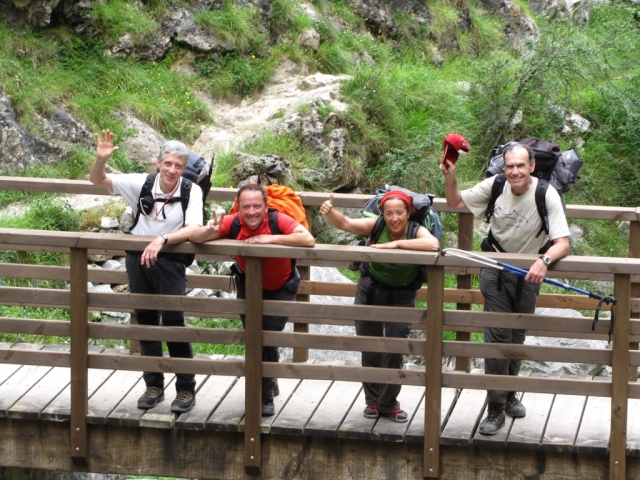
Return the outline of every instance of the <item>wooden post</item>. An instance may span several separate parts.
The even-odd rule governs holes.
[[[640,258],[640,213],[638,208],[637,212],[639,220],[630,222],[630,227],[629,250],[628,254],[629,258]],[[631,286],[631,297],[636,298],[640,297],[640,283],[633,283]],[[629,381],[638,381],[638,367],[629,368]],[[629,350],[638,350],[639,346],[639,342],[633,342],[629,344]],[[634,313],[631,318],[640,318],[640,313]]]
[[[442,342],[443,326],[444,291],[444,267],[436,266],[429,266],[429,284],[427,300],[427,342],[425,359],[426,367],[426,380],[424,442],[424,451],[423,474],[424,478],[438,478],[440,474],[440,456],[439,452],[440,440],[442,372],[442,354],[443,346]]]
[[[308,361],[309,353],[308,348],[293,348],[293,362],[303,363]],[[295,333],[309,333],[309,323],[301,323],[295,322],[293,325],[293,329]],[[310,279],[310,267],[306,266],[299,266],[298,268],[300,275],[302,281]],[[305,213],[307,222],[310,227],[310,232],[313,218],[313,213],[311,207],[305,205]],[[310,302],[310,295],[297,295],[296,301],[303,302]]]
[[[474,218],[471,213],[460,213],[458,216],[458,248],[469,251],[473,251],[473,222]],[[456,357],[455,362],[455,369],[461,371],[470,372],[471,366],[470,358],[466,357]],[[471,289],[472,285],[472,275],[459,275],[457,278],[457,288],[462,289]],[[471,341],[471,334],[468,332],[456,332],[456,341]],[[471,305],[459,303],[455,306],[459,310],[471,311]]]
[[[609,480],[622,480],[626,478],[627,411],[628,400],[629,356],[628,346],[629,342],[630,316],[630,275],[615,274],[614,279],[614,296],[618,299],[615,308],[615,320],[613,337],[611,418],[610,439]]]
[[[71,398],[70,440],[71,458],[74,464],[87,465],[88,451],[86,416],[88,409],[88,276],[87,266],[88,260],[87,250],[72,248],[70,252],[70,280],[71,342],[70,350]]]
[[[246,284],[245,317],[246,342],[245,349],[245,470],[248,475],[261,475],[261,449],[260,432],[262,397],[262,320],[263,310],[262,287],[262,258],[246,257]]]

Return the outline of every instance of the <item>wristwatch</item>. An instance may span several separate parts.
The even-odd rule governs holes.
[[[164,240],[164,245],[166,245],[167,244],[169,239],[169,235],[167,234],[163,234],[159,236]]]
[[[550,266],[552,262],[551,258],[549,256],[545,255],[542,255],[538,258],[542,259],[546,266]]]

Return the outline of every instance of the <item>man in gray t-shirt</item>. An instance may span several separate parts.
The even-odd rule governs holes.
[[[559,194],[554,188],[547,188],[545,200],[549,218],[549,236],[538,235],[543,224],[535,204],[535,191],[538,184],[537,178],[530,176],[536,167],[533,151],[525,145],[514,144],[504,149],[506,181],[503,192],[496,201],[494,213],[490,226],[495,241],[508,253],[542,254],[533,263],[525,277],[491,268],[481,269],[480,288],[485,300],[484,311],[534,313],[540,286],[551,264],[567,255],[569,251],[569,230]],[[440,166],[444,178],[445,196],[449,207],[458,208],[468,207],[475,215],[483,214],[491,198],[492,187],[496,177],[491,177],[469,189],[461,191],[457,184],[455,162],[445,159]],[[479,427],[480,434],[493,435],[504,425],[505,413],[516,418],[526,416],[526,410],[518,398],[516,392],[489,390],[487,394],[488,414]],[[486,327],[483,340],[488,343],[525,343],[526,330]],[[519,375],[521,361],[517,360],[486,358],[485,363],[485,373],[499,375]],[[547,251],[542,250],[549,239],[551,244]]]

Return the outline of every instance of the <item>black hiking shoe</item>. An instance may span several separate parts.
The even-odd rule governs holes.
[[[160,402],[164,400],[164,390],[158,387],[154,386],[148,386],[143,395],[139,397],[137,407],[141,409],[149,409],[154,407]]]
[[[517,396],[516,392],[510,392],[507,396],[507,400],[505,410],[506,414],[514,418],[521,418],[526,416],[526,409],[524,405],[520,401]]]
[[[171,411],[174,413],[185,413],[191,410],[196,403],[195,393],[188,390],[178,391],[175,399],[171,405]]]
[[[262,404],[262,416],[274,416],[275,414],[275,408],[274,404],[271,400],[270,402],[266,402]]]
[[[275,378],[274,381],[273,396],[276,397],[280,395],[280,392],[277,378]]]
[[[505,424],[505,404],[489,403],[487,408],[488,412],[487,416],[481,423],[479,427],[479,433],[485,435],[495,435],[500,428]]]

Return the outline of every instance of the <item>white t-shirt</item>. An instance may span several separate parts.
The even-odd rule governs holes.
[[[529,189],[523,195],[517,196],[512,194],[510,183],[506,180],[503,192],[496,201],[494,212],[491,222],[491,230],[496,240],[505,251],[511,253],[537,253],[547,241],[544,231],[536,238],[542,226],[542,221],[535,204],[535,190],[538,185],[538,179],[532,176],[532,183]],[[545,200],[549,221],[549,236],[551,240],[569,236],[569,230],[560,197],[556,189],[550,186],[547,190]],[[476,215],[483,215],[491,196],[491,191],[496,175],[484,180],[473,187],[461,192],[464,203]]]
[[[154,236],[171,233],[183,227],[183,218],[185,225],[197,225],[202,226],[203,222],[202,215],[203,210],[202,191],[198,185],[192,183],[188,206],[184,215],[180,201],[165,204],[161,200],[155,203],[151,213],[147,216],[141,211],[137,224],[131,232],[136,235],[150,235]],[[140,192],[148,174],[124,174],[122,175],[111,175],[112,187],[110,194],[121,195],[132,208],[134,217],[139,208]],[[158,173],[151,192],[155,199],[167,200],[172,194],[164,194],[159,185],[160,175]],[[178,185],[172,196],[180,198],[180,185]],[[184,179],[180,177],[180,184]]]

